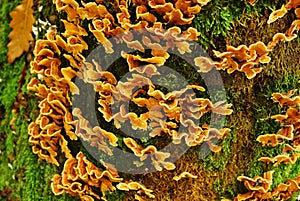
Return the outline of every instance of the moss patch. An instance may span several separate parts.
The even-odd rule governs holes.
[[[57,168],[50,164],[40,161],[36,155],[32,152],[31,147],[28,141],[29,136],[27,131],[28,125],[30,120],[36,118],[37,114],[37,102],[34,96],[26,91],[26,85],[31,77],[29,72],[28,63],[25,55],[18,59],[11,65],[7,63],[7,45],[9,41],[8,35],[11,30],[9,26],[10,19],[9,12],[22,1],[18,0],[10,1],[4,0],[0,9],[0,67],[0,113],[0,166],[1,170],[0,185],[0,200],[73,200],[75,199],[65,195],[61,196],[56,196],[52,193],[50,184],[52,176],[58,172]],[[24,77],[23,83],[19,81],[22,76]]]

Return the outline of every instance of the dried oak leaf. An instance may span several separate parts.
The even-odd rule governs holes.
[[[12,21],[10,22],[10,26],[12,30],[9,35],[9,37],[11,40],[8,45],[8,63],[13,63],[15,59],[19,57],[24,51],[28,51],[28,50],[30,46],[29,42],[33,40],[32,33],[31,35],[32,30],[32,26],[34,23],[33,9],[32,8],[33,4],[33,0],[23,0],[21,4],[16,7],[10,14]]]

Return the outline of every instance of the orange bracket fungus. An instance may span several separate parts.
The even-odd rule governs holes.
[[[267,22],[269,24],[274,22],[278,19],[283,17],[287,12],[293,8],[295,8],[296,19],[292,23],[289,29],[284,33],[276,33],[271,40],[267,45],[260,41],[250,45],[248,47],[245,45],[239,45],[238,47],[234,47],[229,45],[226,46],[227,50],[225,52],[213,51],[215,56],[218,60],[214,61],[200,57],[194,58],[195,65],[199,67],[199,72],[207,72],[213,69],[214,67],[219,70],[226,70],[229,74],[237,71],[245,73],[246,77],[250,79],[254,78],[257,74],[261,72],[263,68],[261,67],[255,67],[256,65],[269,63],[271,59],[268,55],[275,47],[279,41],[291,41],[297,37],[296,31],[298,32],[300,28],[300,22],[299,18],[300,14],[299,8],[297,8],[300,4],[298,1],[290,0],[287,4],[282,6],[279,10],[276,10],[271,13]],[[255,1],[247,1],[251,4],[255,3]]]
[[[298,176],[293,179],[289,179],[289,177],[285,183],[281,183],[271,190],[270,186],[272,183],[272,177],[273,171],[269,171],[265,173],[263,177],[256,176],[253,178],[244,177],[244,176],[238,178],[239,181],[243,181],[245,186],[248,190],[249,192],[242,194],[238,194],[238,196],[234,198],[234,201],[251,200],[287,200],[291,198],[292,198],[294,193],[300,190],[299,184],[300,182],[300,177]]]
[[[267,22],[269,24],[276,21],[277,19],[282,18],[287,12],[287,10],[284,4],[281,8],[281,9],[275,11],[271,13]]]
[[[234,201],[251,200],[262,200],[266,198],[266,196],[269,196],[269,191],[272,184],[272,179],[274,171],[269,171],[264,173],[263,177],[257,176],[253,177],[255,178],[251,178],[244,176],[239,176],[237,180],[243,182],[245,187],[246,187],[249,192],[248,192],[244,194],[238,194],[237,198],[236,196],[234,200]]]
[[[188,172],[182,172],[180,175],[176,176],[173,177],[173,180],[178,181],[183,178],[187,177],[192,178],[196,178],[198,177]]]
[[[124,191],[135,190],[140,196],[140,194],[144,194],[150,198],[155,198],[155,197],[152,193],[153,191],[149,189],[148,189],[143,185],[137,182],[135,182],[129,181],[131,182],[122,183],[118,183],[116,187],[117,187],[117,189]]]
[[[98,188],[102,194],[101,199],[105,200],[105,192],[108,190],[113,191],[117,189],[113,185],[113,183],[120,183],[123,179],[118,177],[118,174],[114,170],[107,167],[107,170],[102,170],[94,165],[84,156],[82,152],[79,152],[75,158],[69,158],[65,163],[64,168],[61,175],[55,175],[52,180],[51,186],[54,194],[59,195],[65,192],[69,193],[71,195],[77,195],[83,200],[94,200],[93,197],[100,199],[100,196],[96,193],[94,189]]]
[[[73,0],[53,0],[57,11],[65,14],[61,22],[63,31],[50,28],[44,39],[36,41],[34,52],[35,59],[31,62],[31,73],[38,75],[28,83],[28,89],[35,93],[39,101],[39,116],[30,124],[28,131],[30,136],[29,141],[32,145],[33,152],[41,158],[58,166],[64,160],[63,171],[52,178],[52,190],[55,195],[59,195],[63,193],[79,196],[81,200],[106,199],[105,192],[118,189],[126,191],[133,190],[138,193],[134,196],[138,200],[143,200],[145,196],[149,198],[155,198],[153,191],[135,181],[124,181],[118,175],[118,169],[104,159],[100,159],[101,167],[94,164],[82,152],[72,153],[68,145],[79,139],[107,156],[115,157],[115,148],[122,144],[134,154],[137,166],[149,160],[156,171],[172,170],[176,168],[170,152],[165,151],[154,145],[143,146],[140,140],[119,134],[128,124],[132,132],[150,131],[148,137],[153,137],[170,139],[172,145],[198,146],[205,142],[212,151],[217,152],[221,150],[221,146],[213,144],[218,140],[223,140],[229,132],[228,128],[219,129],[211,127],[205,124],[200,125],[195,121],[207,114],[228,115],[232,113],[231,104],[221,101],[212,102],[209,98],[198,98],[195,93],[206,92],[203,86],[188,84],[185,88],[173,90],[166,92],[157,86],[150,78],[160,75],[161,70],[171,56],[170,51],[176,51],[180,55],[191,53],[194,48],[187,41],[197,41],[200,34],[195,28],[181,25],[190,25],[195,16],[210,0],[173,1],[157,0],[132,0],[133,7],[129,9],[129,1],[105,2],[101,0],[87,3]],[[225,53],[214,52],[220,61],[216,62],[204,57],[198,57],[194,61],[200,72],[209,72],[215,66],[219,69],[226,69],[230,72],[237,70],[245,72],[250,79],[261,70],[252,68],[259,63],[266,63],[270,61],[269,50],[261,41],[248,47],[242,46],[237,48],[229,47]],[[124,51],[119,55],[131,75],[118,80],[121,75],[105,70],[108,66],[99,63],[95,58],[88,60],[88,55],[96,45],[101,45],[106,56],[113,55],[123,43],[131,51]],[[76,81],[78,80],[91,87],[96,98],[96,111],[106,126],[95,125],[87,119],[83,110],[74,103],[74,97],[84,94]],[[128,107],[128,103],[134,103],[136,107],[144,109],[140,114]],[[192,178],[198,177],[187,172],[183,173],[173,179],[178,180],[186,176]],[[286,37],[291,37],[294,31],[299,29],[296,21]],[[140,36],[140,40],[136,40],[132,30]],[[110,4],[115,9],[109,9],[106,4]],[[185,132],[178,132],[182,126]],[[232,57],[239,60],[238,64]],[[166,24],[168,28],[164,29]]]
[[[256,140],[260,142],[264,145],[262,146],[269,145],[274,147],[287,141],[291,142],[293,144],[286,144],[282,152],[283,154],[277,156],[273,158],[265,157],[261,157],[260,160],[264,162],[270,162],[275,163],[274,166],[282,162],[287,163],[295,163],[299,156],[299,154],[294,154],[290,155],[285,152],[292,151],[299,151],[299,137],[298,137],[300,130],[300,125],[299,121],[300,117],[299,105],[299,96],[295,95],[297,90],[290,90],[289,92],[283,93],[273,93],[272,96],[273,101],[278,103],[282,107],[287,106],[288,108],[284,114],[273,115],[271,118],[279,122],[281,126],[281,130],[278,130],[276,134],[270,134],[260,135]]]

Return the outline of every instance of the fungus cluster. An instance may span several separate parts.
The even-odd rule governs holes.
[[[269,134],[261,135],[256,139],[265,146],[270,146],[274,147],[281,144],[284,144],[283,153],[272,158],[268,157],[261,157],[259,160],[266,163],[272,163],[276,166],[282,163],[286,164],[290,163],[294,164],[300,156],[299,152],[300,150],[299,136],[300,132],[300,96],[295,94],[298,90],[291,90],[285,93],[273,93],[272,96],[273,101],[278,103],[282,107],[287,107],[285,114],[275,115],[271,117],[280,123],[281,127],[276,134]],[[270,187],[272,184],[272,177],[273,171],[265,172],[263,177],[256,176],[253,178],[242,176],[238,177],[238,180],[244,182],[244,186],[247,188],[248,192],[244,194],[240,194],[234,199],[235,201],[246,200],[287,200],[293,197],[294,193],[300,190],[300,175],[293,179],[287,179],[286,183],[282,183],[271,190]]]
[[[269,171],[264,173],[263,177],[257,176],[253,177],[255,178],[251,178],[244,176],[239,176],[237,180],[243,182],[245,187],[246,187],[249,192],[244,194],[238,194],[238,195],[234,200],[234,201],[249,200],[262,200],[266,199],[266,196],[268,196],[268,192],[272,184],[272,179],[274,171]]]
[[[55,175],[52,180],[52,191],[57,195],[64,193],[78,196],[83,200],[105,199],[105,192],[117,189],[127,191],[132,190],[136,191],[135,200],[143,200],[143,195],[154,199],[153,191],[134,181],[124,181],[118,176],[118,172],[111,164],[101,161],[104,168],[97,167],[80,152],[74,157],[68,147],[68,140],[76,140],[80,138],[109,155],[113,155],[112,147],[118,146],[118,136],[98,126],[93,126],[84,116],[79,108],[69,111],[72,106],[71,95],[80,94],[80,89],[72,82],[76,77],[93,86],[94,91],[99,95],[98,109],[105,121],[110,122],[117,128],[122,128],[123,124],[129,122],[132,130],[146,130],[151,127],[150,137],[169,136],[174,144],[184,143],[188,146],[196,146],[206,142],[213,152],[221,151],[221,147],[212,143],[219,139],[224,139],[230,130],[226,128],[219,130],[205,124],[201,126],[194,122],[205,114],[212,112],[222,115],[232,114],[231,105],[220,102],[214,103],[208,99],[195,97],[194,91],[205,91],[201,86],[189,85],[183,89],[166,93],[157,88],[150,78],[160,74],[160,69],[170,57],[168,50],[176,50],[182,55],[193,51],[187,40],[196,41],[200,34],[195,28],[183,26],[191,24],[195,16],[210,0],[176,0],[172,1],[160,0],[134,0],[130,2],[123,0],[119,0],[109,3],[114,9],[109,9],[106,2],[99,0],[87,3],[73,0],[53,0],[57,10],[67,15],[62,21],[64,32],[60,33],[49,29],[45,40],[37,40],[34,51],[35,59],[31,63],[31,73],[39,75],[28,84],[28,89],[34,92],[39,99],[39,117],[29,125],[30,142],[33,150],[40,158],[59,166],[59,153],[63,152],[66,159],[61,175]],[[260,63],[268,63],[271,59],[268,55],[279,41],[290,41],[298,36],[294,33],[300,29],[300,14],[299,1],[292,0],[271,14],[267,23],[271,23],[282,17],[294,7],[297,18],[285,33],[277,33],[270,43],[266,45],[260,41],[249,46],[241,45],[237,47],[227,46],[227,52],[213,51],[219,61],[213,61],[205,57],[197,57],[194,61],[200,72],[208,72],[214,68],[225,70],[229,73],[236,71],[244,72],[249,80],[263,69],[254,67]],[[282,155],[272,158],[262,157],[260,161],[276,163],[294,163],[300,154],[287,155],[287,151],[299,151],[299,134],[300,130],[299,113],[299,96],[292,97],[296,91],[292,91],[286,94],[273,94],[273,100],[289,107],[286,114],[272,116],[283,125],[278,133],[259,136],[258,140],[265,145],[275,146],[286,141],[293,142],[286,145]],[[115,52],[115,45],[124,44],[133,51],[120,54],[126,61],[132,77],[118,82],[114,74],[103,69],[97,61],[87,62],[85,57],[90,48],[87,40],[88,36],[102,45],[107,55]],[[238,196],[235,200],[281,198],[289,198],[299,187],[300,179],[288,180],[286,184],[281,184],[269,193],[273,172],[269,171],[262,177],[249,178],[242,176],[237,179],[244,183],[249,192]],[[159,150],[154,145],[142,146],[133,137],[122,138],[124,145],[142,162],[149,158],[157,171],[164,169],[171,170],[176,168],[174,164],[167,161],[171,154]],[[126,105],[129,101],[148,110],[139,115],[129,110]],[[173,178],[176,182],[185,177],[198,178],[187,171]],[[134,30],[141,36],[141,40],[136,40],[131,31]],[[177,131],[179,126],[184,126],[184,132]],[[145,52],[151,48],[150,55]],[[110,108],[118,108],[115,112]],[[117,183],[116,188],[112,183]]]
[[[38,74],[42,77],[40,80],[36,78],[32,79],[28,85],[29,90],[36,92],[37,97],[41,100],[39,104],[40,113],[36,120],[29,125],[29,132],[30,138],[29,140],[33,146],[32,147],[34,153],[38,154],[41,159],[44,159],[54,164],[59,165],[56,158],[58,149],[59,146],[64,153],[67,158],[71,157],[70,151],[67,146],[68,142],[65,138],[64,133],[72,140],[77,140],[77,137],[74,132],[72,115],[69,111],[68,108],[71,104],[69,93],[70,89],[73,93],[76,89],[75,84],[70,81],[77,73],[69,67],[61,68],[61,62],[57,57],[61,52],[58,46],[55,42],[48,40],[41,40],[36,42],[36,46],[34,52],[35,58],[31,65],[31,73]]]
[[[93,197],[99,199],[101,198],[97,193],[99,190],[102,194],[101,199],[106,200],[105,195],[106,190],[114,191],[116,189],[113,185],[113,181],[114,182],[120,183],[123,179],[118,176],[118,173],[114,167],[103,164],[107,169],[103,170],[97,167],[84,156],[82,152],[79,152],[75,158],[70,158],[65,162],[63,171],[62,171],[61,175],[55,174],[52,180],[52,189],[55,195],[59,195],[65,192],[71,195],[77,195],[83,200],[90,201],[94,200]],[[93,189],[99,189],[96,191]]]
[[[97,64],[86,63],[81,69],[79,75],[86,83],[91,84],[97,93],[99,93],[99,110],[102,114],[105,120],[109,122],[113,121],[116,128],[121,128],[124,122],[130,122],[132,130],[147,130],[150,125],[152,129],[148,135],[151,137],[166,135],[170,136],[174,144],[179,144],[183,138],[188,146],[196,146],[206,141],[213,151],[219,151],[221,147],[212,144],[211,139],[224,139],[230,130],[226,129],[218,130],[205,125],[201,127],[194,122],[206,113],[211,112],[222,115],[227,115],[231,114],[230,104],[224,104],[223,102],[213,103],[208,99],[200,98],[195,98],[193,89],[202,91],[205,89],[196,85],[188,85],[184,88],[178,91],[173,91],[166,94],[156,88],[151,79],[139,74],[132,74],[132,78],[127,78],[126,82],[117,82],[113,74],[107,71],[102,71],[102,68]],[[127,106],[128,102],[133,102],[139,107],[145,107],[148,111],[139,115],[133,112],[130,112]],[[186,132],[177,132],[180,125],[186,128]],[[73,112],[74,116],[80,117],[79,120],[85,118],[78,115]],[[135,149],[134,153],[139,156],[138,152]],[[81,110],[77,107],[76,111]],[[99,77],[102,81],[97,80]],[[115,108],[113,112],[111,108]],[[144,87],[146,84],[147,88]]]
[[[249,192],[242,194],[240,194],[236,197],[235,197],[234,201],[251,200],[288,200],[292,198],[295,192],[298,192],[300,189],[300,177],[298,176],[293,179],[289,179],[289,177],[285,183],[281,183],[271,190],[270,188],[272,184],[272,177],[273,171],[269,171],[264,173],[263,177],[256,176],[253,178],[251,178],[243,176],[238,177],[238,180],[244,182],[244,186],[246,187]]]
[[[99,151],[100,150],[101,150],[110,155],[114,155],[113,154],[110,148],[108,147],[107,142],[108,141],[110,145],[114,146],[115,148],[117,145],[118,139],[113,133],[106,131],[98,126],[92,127],[89,122],[89,121],[84,118],[79,108],[75,108],[73,111],[73,115],[79,120],[75,120],[75,127],[76,127],[75,131],[76,135],[85,141],[87,141],[92,145],[90,146],[97,147]]]
[[[227,51],[223,52],[213,51],[215,56],[218,60],[214,61],[210,59],[202,57],[198,57],[194,59],[195,65],[199,67],[199,72],[207,72],[214,68],[214,67],[219,70],[226,70],[229,74],[235,71],[243,72],[249,80],[251,79],[261,72],[263,68],[261,67],[255,67],[259,64],[263,64],[268,63],[272,60],[268,55],[280,41],[290,41],[296,38],[298,32],[300,28],[300,8],[296,8],[300,5],[299,1],[294,0],[290,0],[287,4],[282,6],[279,10],[273,11],[270,15],[267,23],[269,24],[284,16],[288,11],[294,8],[295,9],[296,19],[292,23],[289,29],[284,33],[276,33],[271,40],[267,45],[260,41],[257,42],[248,46],[244,45],[240,45],[237,47],[227,45]],[[252,4],[256,1],[247,1]]]
[[[140,194],[148,196],[150,198],[155,198],[155,197],[152,193],[153,191],[149,189],[148,189],[143,185],[137,182],[129,181],[131,182],[120,183],[116,185],[117,189],[124,191],[134,190],[137,191],[138,194],[135,195],[135,199],[138,200],[143,200],[143,199]]]
[[[282,155],[279,155],[273,158],[265,157],[260,158],[261,161],[269,163],[269,162],[276,163],[273,165],[277,165],[281,163],[290,163],[294,164],[300,156],[300,154],[290,154],[287,152],[294,152],[294,151],[298,152],[300,149],[299,141],[300,129],[300,96],[295,94],[297,90],[292,90],[286,93],[276,93],[272,94],[272,98],[274,102],[278,102],[281,107],[288,107],[285,114],[280,114],[272,116],[271,118],[279,122],[282,128],[275,134],[269,134],[261,135],[256,139],[263,144],[263,146],[268,145],[273,147],[285,143],[285,147],[282,151]]]
[[[254,77],[263,70],[260,66],[259,68],[254,67],[260,63],[269,63],[271,59],[268,55],[271,50],[262,42],[260,41],[252,44],[248,47],[245,45],[241,45],[237,47],[232,47],[234,46],[227,45],[227,51],[225,52],[213,51],[216,57],[220,61],[214,61],[211,59],[203,57],[198,57],[194,59],[195,65],[199,67],[199,72],[208,72],[214,68],[221,70],[226,70],[230,74],[235,71],[244,72],[246,76],[249,80]],[[274,40],[279,41],[278,36],[276,36]]]
[[[268,47],[269,49],[273,49],[279,41],[290,41],[296,38],[297,36],[297,32],[296,34],[295,32],[300,30],[300,8],[296,8],[299,6],[300,6],[300,2],[296,0],[291,0],[285,5],[284,5],[279,9],[272,12],[267,22],[269,24],[273,22],[274,22],[280,18],[282,18],[286,13],[292,9],[294,9],[294,12],[296,16],[296,18],[292,23],[289,29],[284,33],[278,33],[274,35],[272,40],[273,41],[269,42]]]
[[[282,183],[277,186],[273,189],[271,195],[272,193],[273,198],[275,198],[275,200],[288,200],[292,198],[295,192],[298,192],[300,189],[300,176],[295,177],[297,178],[291,179],[286,179],[288,180],[284,183]]]
[[[156,147],[152,145],[150,145],[145,148],[144,148],[137,143],[134,139],[130,138],[123,138],[124,142],[129,149],[133,151],[135,155],[139,157],[141,161],[143,161],[148,157],[150,157],[153,164],[156,170],[160,171],[164,168],[168,170],[172,170],[175,169],[175,165],[174,164],[170,162],[167,162],[164,160],[170,157],[170,153],[166,153],[164,152],[158,151]]]
[[[212,128],[205,124],[201,126],[196,123],[204,114],[213,112],[222,115],[232,114],[231,105],[220,102],[213,103],[209,99],[196,97],[195,91],[204,91],[203,87],[196,85],[189,85],[182,89],[164,93],[153,84],[150,78],[160,74],[159,69],[167,60],[170,56],[167,50],[176,50],[179,54],[192,53],[188,40],[196,41],[200,33],[194,27],[186,28],[181,25],[189,25],[201,8],[207,4],[210,0],[193,0],[189,1],[177,0],[172,2],[161,0],[132,1],[133,6],[122,0],[109,3],[114,9],[109,9],[106,2],[100,1],[86,3],[73,0],[53,0],[57,10],[65,14],[67,18],[61,20],[64,33],[51,29],[49,30],[44,39],[36,42],[34,53],[35,58],[31,63],[31,74],[38,74],[28,85],[28,89],[35,92],[40,101],[39,105],[40,113],[38,117],[29,127],[30,141],[34,152],[42,159],[59,166],[59,162],[64,158],[59,157],[60,152],[64,153],[66,160],[61,175],[55,175],[52,180],[52,190],[57,195],[64,193],[72,195],[77,195],[83,200],[105,199],[105,191],[115,191],[114,183],[118,183],[117,188],[121,190],[136,190],[135,199],[143,200],[142,195],[154,198],[151,190],[136,182],[126,182],[122,183],[117,171],[111,164],[102,161],[102,165],[107,169],[97,167],[80,152],[74,157],[68,147],[68,141],[82,139],[106,154],[113,155],[112,147],[118,146],[118,139],[117,135],[98,126],[93,126],[83,114],[80,108],[74,108],[71,112],[72,102],[72,96],[81,93],[80,88],[74,83],[74,79],[80,79],[87,84],[92,85],[95,93],[99,95],[97,102],[99,106],[98,110],[106,122],[112,122],[115,127],[120,129],[125,122],[130,124],[133,130],[146,130],[151,127],[149,137],[169,136],[174,144],[184,143],[189,146],[195,146],[206,142],[211,150],[216,152],[221,150],[220,146],[213,144],[216,140],[224,138],[230,130],[226,128],[220,130]],[[121,55],[126,61],[132,76],[124,81],[118,81],[113,73],[103,70],[102,66],[96,61],[90,62],[86,61],[87,54],[90,50],[88,38],[91,38],[103,46],[103,50],[107,54],[115,53],[115,45],[124,44],[133,51],[129,52],[123,51]],[[123,143],[142,161],[149,159],[156,170],[160,171],[164,168],[168,170],[174,170],[176,165],[166,160],[170,157],[170,153],[160,151],[155,145],[141,146],[136,139],[128,137],[123,139]],[[145,107],[148,111],[140,115],[128,110],[126,104],[131,101],[139,107]],[[141,40],[136,40],[130,30],[134,30],[142,36]],[[194,178],[195,176],[185,173],[178,178],[186,176]],[[184,132],[177,131],[179,126],[184,126]],[[150,54],[145,53],[151,48]],[[170,27],[165,31],[164,26]],[[117,112],[111,109],[118,108]]]

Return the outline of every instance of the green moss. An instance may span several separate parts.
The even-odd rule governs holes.
[[[106,192],[107,200],[110,201],[122,201],[124,199],[125,195],[124,191],[117,190],[112,193],[113,192]]]
[[[7,187],[13,191],[6,197],[0,197],[0,200],[6,200],[10,197],[14,200],[22,200],[26,201],[37,200],[75,200],[68,196],[55,196],[51,190],[51,179],[55,173],[58,173],[57,168],[51,164],[45,162],[41,162],[36,155],[32,153],[31,146],[28,141],[28,118],[35,119],[37,115],[37,102],[33,96],[29,96],[26,86],[30,79],[28,67],[25,76],[25,83],[21,89],[19,81],[21,77],[21,73],[26,64],[24,55],[11,64],[7,64],[7,45],[9,41],[8,35],[11,30],[9,26],[10,19],[9,12],[13,10],[15,6],[19,4],[22,0],[16,0],[12,1],[4,0],[0,9],[0,67],[0,106],[3,106],[5,113],[2,117],[0,124],[0,135],[2,140],[0,142],[0,166],[1,170],[0,185],[0,191]],[[20,90],[26,98],[27,107],[21,106],[17,115],[12,114],[12,107],[20,88]],[[10,121],[15,117],[14,129],[11,128]]]
[[[26,114],[24,115],[17,115],[16,120],[14,125],[16,132],[11,131],[8,124],[1,124],[1,131],[7,134],[6,144],[5,149],[0,156],[1,160],[0,167],[1,167],[2,175],[0,178],[0,190],[7,186],[11,189],[13,189],[11,196],[13,199],[26,200],[57,200],[58,198],[52,193],[50,185],[52,176],[58,171],[55,166],[39,160],[37,156],[31,150],[31,146],[28,141],[28,133],[27,135],[28,122],[26,118],[27,110],[31,108],[33,111],[37,103],[35,99],[28,99],[28,108],[20,107],[20,114]],[[70,197],[62,196],[65,200],[73,200]],[[35,116],[31,116],[32,119]],[[9,167],[11,163],[11,168]]]

